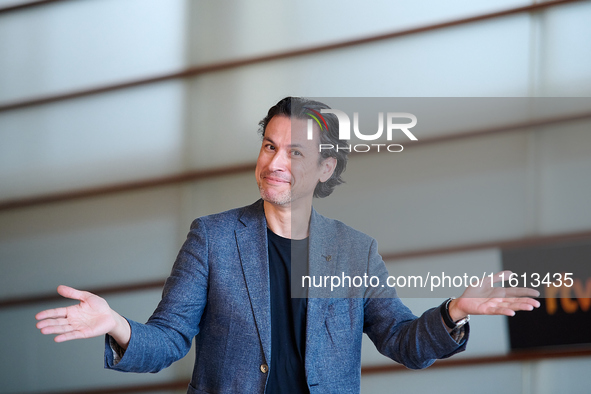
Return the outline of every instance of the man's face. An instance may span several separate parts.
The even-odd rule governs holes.
[[[318,129],[315,129],[313,141],[307,139],[307,120],[295,119],[279,115],[272,117],[267,126],[258,158],[255,174],[261,197],[267,202],[278,205],[287,206],[294,202],[309,202],[311,206],[314,190],[318,182],[323,182],[329,179],[337,162],[334,158],[325,159],[319,164],[319,144]]]

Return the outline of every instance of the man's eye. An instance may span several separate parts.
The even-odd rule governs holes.
[[[291,152],[293,156],[300,156],[302,155],[300,151],[294,150],[291,151]]]
[[[275,150],[275,147],[274,146],[270,144],[266,144],[265,147],[267,149],[271,150]]]

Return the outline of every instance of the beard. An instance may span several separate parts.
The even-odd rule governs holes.
[[[280,172],[268,171],[263,171],[257,178],[257,184],[262,199],[267,202],[277,205],[286,205],[291,203],[293,198],[292,191],[292,181],[290,176]],[[288,187],[270,185],[265,182],[265,178],[269,176],[280,179],[286,182],[285,185]]]
[[[291,203],[292,199],[291,188],[283,191],[267,190],[260,184],[258,184],[261,197],[264,201],[274,204],[279,205],[285,205]]]

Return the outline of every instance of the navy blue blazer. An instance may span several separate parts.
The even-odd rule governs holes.
[[[125,372],[157,372],[186,355],[195,337],[196,358],[188,393],[264,393],[271,353],[270,293],[266,225],[262,199],[252,205],[196,219],[178,255],[170,276],[166,281],[161,302],[145,325],[129,320],[132,334],[128,347],[120,359],[114,356],[115,347],[107,335],[104,367]],[[439,358],[445,358],[464,349],[469,331],[468,327],[462,345],[455,342],[444,327],[438,308],[429,309],[419,319],[397,298],[373,298],[363,289],[361,295],[348,298],[309,298],[307,309],[305,371],[311,393],[358,393],[360,389],[361,353],[362,334],[366,333],[381,353],[413,369],[427,367]],[[387,272],[374,239],[339,222],[324,217],[313,210],[310,223],[309,256],[310,276],[340,273],[377,275],[385,283]]]

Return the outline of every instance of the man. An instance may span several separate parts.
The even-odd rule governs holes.
[[[350,298],[312,297],[290,298],[292,251],[302,250],[310,277],[321,272],[375,275],[385,282],[387,272],[373,239],[339,222],[325,218],[312,209],[312,197],[326,197],[340,182],[347,161],[346,151],[318,151],[319,142],[339,144],[337,119],[327,114],[325,127],[314,126],[314,139],[307,139],[307,119],[327,106],[319,102],[287,97],[273,106],[260,124],[263,138],[255,173],[262,199],[252,205],[195,220],[164,287],[162,301],[145,325],[128,320],[111,309],[101,297],[64,286],[57,288],[61,295],[81,301],[79,305],[39,312],[37,326],[43,334],[57,334],[57,342],[106,334],[105,367],[121,371],[154,372],[166,367],[186,354],[195,338],[196,360],[188,393],[238,392],[257,393],[354,393],[359,392],[361,337],[365,331],[380,352],[411,368],[424,368],[439,358],[445,358],[465,349],[470,329],[466,322],[469,314],[497,314],[512,315],[518,310],[531,310],[540,304],[530,297],[539,295],[535,290],[494,288],[490,285],[467,289],[461,298],[450,300],[416,318],[395,296],[390,297],[366,287]]]

